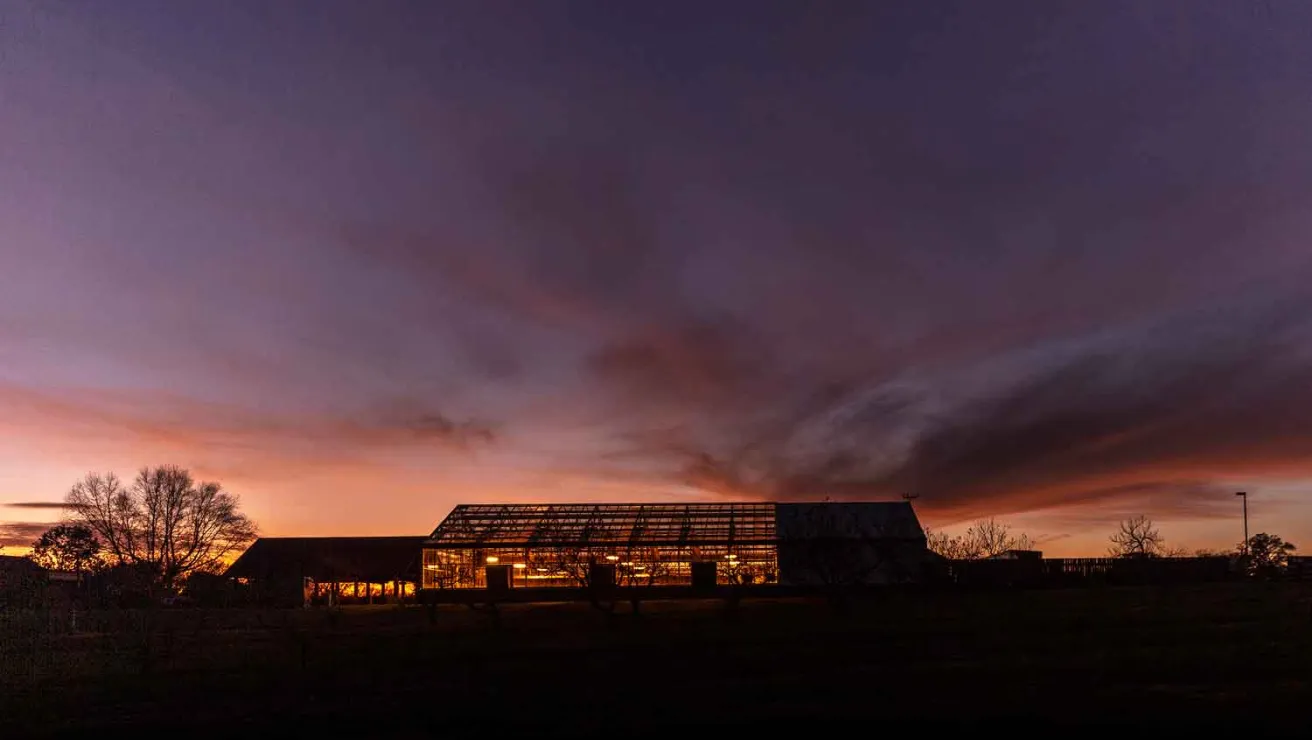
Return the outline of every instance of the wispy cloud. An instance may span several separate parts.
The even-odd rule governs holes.
[[[28,547],[41,536],[40,535],[52,526],[50,523],[10,522],[0,524],[0,547]]]
[[[0,428],[8,426],[30,438],[45,436],[63,440],[82,439],[96,446],[132,447],[158,455],[173,450],[205,452],[209,457],[233,456],[275,464],[319,464],[329,466],[366,462],[376,453],[423,452],[461,455],[496,442],[495,427],[477,421],[452,419],[438,412],[406,403],[378,404],[355,415],[296,415],[245,408],[239,405],[204,402],[168,394],[75,389],[54,392],[10,385],[0,385],[0,407],[6,412]]]

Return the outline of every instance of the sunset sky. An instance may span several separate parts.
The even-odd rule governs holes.
[[[458,502],[892,498],[912,492],[924,521],[947,528],[989,514],[1038,536],[1051,555],[1101,555],[1118,518],[1147,513],[1172,546],[1230,548],[1243,536],[1235,490],[1251,491],[1252,528],[1312,546],[1312,4],[1301,2],[591,2],[48,2],[0,0],[0,545],[27,544],[61,512],[52,506],[82,474],[174,462],[226,485],[268,535],[425,534]]]

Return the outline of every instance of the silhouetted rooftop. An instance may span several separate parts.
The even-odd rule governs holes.
[[[392,580],[417,580],[421,548],[425,538],[421,536],[394,536],[390,537],[307,537],[259,538],[227,569],[225,576],[258,579],[278,579],[310,577],[320,581],[345,581],[384,582]]]
[[[781,538],[827,536],[854,537],[924,537],[910,503],[902,502],[734,503],[644,504],[603,503],[595,504],[468,504],[456,506],[424,544],[429,547],[448,548],[499,546],[576,546],[585,545],[676,546],[707,544],[770,544]]]

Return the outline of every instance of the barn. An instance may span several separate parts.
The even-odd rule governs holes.
[[[224,576],[236,582],[237,587],[255,602],[281,605],[398,603],[414,600],[419,578],[419,558],[425,538],[421,536],[392,536],[388,537],[264,537],[257,539],[227,570]]]

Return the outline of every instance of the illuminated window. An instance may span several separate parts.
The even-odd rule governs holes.
[[[431,589],[485,587],[485,564],[513,563],[512,582],[515,587],[577,587],[587,585],[592,564],[613,564],[619,585],[681,585],[691,583],[691,563],[701,561],[717,562],[718,577],[727,582],[773,583],[778,571],[774,504],[726,504],[570,505],[512,505],[458,506],[439,526],[424,548],[421,588]]]

